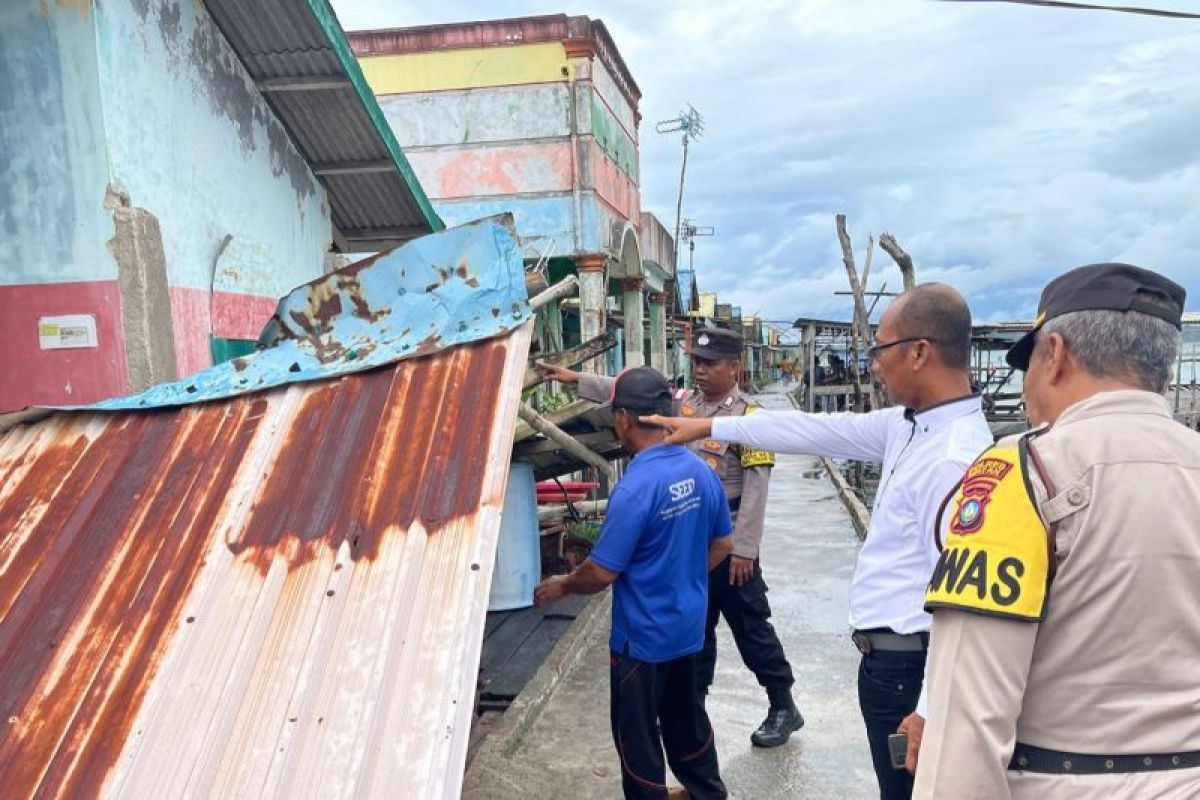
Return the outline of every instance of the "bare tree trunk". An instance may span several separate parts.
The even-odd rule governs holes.
[[[915,272],[911,256],[900,247],[893,236],[887,232],[880,235],[879,244],[893,259],[901,271],[903,277],[904,291],[908,291],[915,287]]]
[[[857,409],[861,410],[862,391],[858,361],[860,335],[870,330],[863,290],[855,263],[852,247],[846,228],[846,216],[839,213],[836,217],[837,234],[843,253],[843,261],[847,272],[854,303],[854,323],[851,327],[852,356],[853,360],[852,367]],[[872,380],[871,393],[872,409],[882,408],[882,399],[879,391]]]

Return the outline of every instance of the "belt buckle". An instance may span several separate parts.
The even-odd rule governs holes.
[[[870,655],[872,651],[872,646],[868,635],[860,631],[854,631],[851,636],[851,640],[862,655]]]

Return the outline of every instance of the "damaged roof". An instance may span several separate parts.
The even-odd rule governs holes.
[[[524,318],[495,321],[492,333],[364,370],[336,372],[349,351],[330,358],[327,375],[234,394],[219,392],[189,405],[120,412],[63,411],[0,435],[0,716],[7,724],[0,745],[0,781],[6,796],[413,797],[457,796],[466,754],[482,635],[514,426],[532,325]],[[523,291],[522,265],[508,227],[492,222],[469,227],[469,238],[501,241],[489,262],[467,261],[468,274],[490,284],[493,271],[509,275]],[[465,244],[452,230],[409,245],[436,260]],[[358,270],[358,277],[400,268],[399,251]],[[343,295],[344,315],[353,317],[354,300]],[[272,361],[270,348],[248,358]]]
[[[403,153],[361,71],[343,31],[327,0],[204,0],[206,8],[287,130],[294,144],[328,192],[336,243],[343,252],[376,252],[444,227]]]

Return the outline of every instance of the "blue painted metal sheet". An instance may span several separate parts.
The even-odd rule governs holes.
[[[364,370],[507,333],[530,318],[521,254],[511,215],[501,215],[426,236],[303,285],[282,298],[259,340],[260,351],[216,366],[176,382],[154,386],[141,393],[103,401],[88,408],[95,410],[120,410],[176,406],[230,397],[277,386],[323,379]]]

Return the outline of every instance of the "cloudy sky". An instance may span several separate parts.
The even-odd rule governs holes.
[[[689,102],[704,115],[707,130],[690,157],[683,215],[716,228],[716,237],[697,240],[696,268],[701,288],[768,319],[789,320],[799,316],[847,318],[850,299],[832,294],[846,286],[833,215],[846,212],[861,265],[870,234],[890,231],[915,258],[919,280],[945,280],[967,294],[978,320],[1030,318],[1045,280],[1070,267],[1102,260],[1128,261],[1160,270],[1188,287],[1193,309],[1200,303],[1200,20],[1160,19],[1108,12],[1060,10],[995,3],[945,3],[928,0],[610,0],[599,2],[516,0],[331,0],[345,29],[392,27],[561,12],[599,17],[607,25],[643,93],[641,143],[643,206],[672,226],[680,156],[679,137],[655,134],[654,121],[672,118]],[[883,251],[876,251],[871,285],[900,286],[900,274]],[[1141,6],[1195,11],[1197,2],[1143,0]]]

